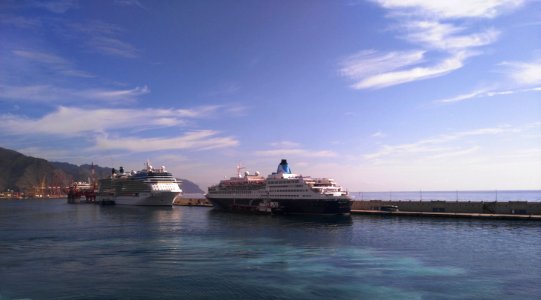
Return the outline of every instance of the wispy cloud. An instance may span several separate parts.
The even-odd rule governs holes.
[[[420,17],[444,19],[471,18],[493,18],[501,14],[514,9],[522,5],[524,1],[520,0],[466,0],[444,1],[420,0],[374,0],[382,6],[389,9],[396,9],[405,10],[404,13],[414,14]]]
[[[453,24],[430,20],[422,20],[420,21],[405,22],[405,27],[408,32],[404,38],[413,43],[417,43],[429,49],[441,50],[446,51],[459,50],[470,48],[483,46],[491,44],[498,39],[500,32],[492,28],[480,32],[469,34],[460,34],[468,29],[464,27],[460,27]]]
[[[489,97],[505,95],[510,95],[519,93],[534,92],[541,92],[541,86],[537,87],[522,89],[500,90],[493,90],[481,89],[472,91],[467,93],[452,97],[437,100],[434,102],[445,103],[450,103],[459,102],[472,99]]]
[[[34,18],[30,18],[5,14],[0,14],[0,24],[8,25],[26,29],[33,28],[37,28],[41,26],[42,26],[42,22],[38,19]]]
[[[135,100],[139,97],[150,92],[150,89],[146,86],[140,87],[136,87],[132,89],[117,90],[109,89],[89,89],[83,90],[69,89],[58,87],[51,85],[32,85],[22,86],[0,85],[0,99],[21,101],[26,102],[41,102],[51,104],[73,103],[79,101],[93,101],[113,103],[117,102],[122,103],[130,102]]]
[[[128,129],[133,130],[144,130],[154,128],[159,128],[184,125],[189,119],[206,117],[216,112],[217,106],[206,107],[204,106],[191,109],[95,109],[68,107],[59,107],[57,110],[39,118],[31,118],[19,115],[7,114],[0,115],[0,132],[11,134],[38,135],[42,134],[72,136],[78,136],[90,133],[101,133],[109,131]]]
[[[128,42],[121,40],[125,30],[117,25],[97,20],[93,20],[82,23],[77,23],[67,24],[67,31],[62,31],[65,36],[75,39],[80,40],[84,46],[86,50],[102,54],[126,58],[136,58],[140,56],[141,51]]]
[[[382,73],[391,71],[422,62],[424,59],[424,55],[425,51],[398,51],[383,53],[378,52],[375,50],[364,50],[345,58],[341,63],[342,67],[339,72],[344,76],[354,79],[364,78],[373,74]]]
[[[39,147],[35,146],[19,148],[18,147],[17,151],[26,155],[55,161],[60,158],[67,159],[71,162],[75,158],[82,154],[79,152],[75,152],[68,149],[61,149],[49,147],[44,145]]]
[[[224,148],[237,146],[239,143],[237,139],[229,136],[223,137],[216,136],[219,132],[211,130],[202,130],[189,132],[177,137],[167,138],[152,138],[130,137],[118,137],[110,138],[107,136],[97,136],[94,148],[98,150],[119,149],[135,152],[147,152],[167,150],[184,150],[188,149],[195,150],[208,150],[220,148]]]
[[[77,8],[78,6],[77,1],[71,0],[60,0],[44,1],[40,1],[34,0],[36,1],[32,1],[28,2],[30,7],[43,8],[49,11],[50,12],[58,14],[62,14],[69,10],[70,9]]]
[[[274,149],[257,151],[254,153],[258,156],[273,157],[281,156],[282,157],[289,157],[293,156],[298,157],[336,157],[337,155],[335,152],[326,150],[308,150],[303,148],[299,143],[288,141],[280,141],[278,142],[271,143],[271,145]]]
[[[393,177],[392,173],[398,174],[401,181],[417,177],[426,177],[418,183],[428,182],[436,177],[446,178],[444,185],[459,178],[471,177],[473,181],[476,176],[487,177],[495,175],[494,170],[511,174],[530,174],[521,178],[527,178],[534,174],[538,177],[537,165],[541,162],[541,156],[539,156],[539,137],[532,136],[541,133],[541,122],[534,122],[516,126],[506,125],[447,133],[421,139],[408,143],[386,145],[374,152],[364,155],[365,163],[362,163],[366,169],[373,168],[376,172],[385,170],[386,176]]]
[[[118,6],[124,6],[128,7],[131,6],[135,6],[139,8],[147,10],[146,9],[146,7],[142,5],[140,1],[136,0],[115,0],[113,3]]]
[[[505,12],[510,11],[521,5],[522,1],[515,0],[505,1],[443,1],[411,0],[407,1],[395,0],[375,0],[374,2],[389,10],[388,17],[396,20],[397,24],[395,28],[400,34],[397,38],[404,39],[414,45],[419,49],[407,51],[380,53],[370,50],[362,51],[343,60],[340,64],[340,74],[356,82],[350,86],[355,89],[377,89],[415,81],[439,77],[464,67],[467,59],[482,52],[476,48],[492,44],[498,40],[500,32],[493,28],[489,28],[472,32],[471,22],[466,22],[462,19],[487,18],[493,18]]]
[[[451,97],[437,100],[434,102],[443,103],[453,103],[472,99],[515,94],[533,92],[541,92],[541,59],[535,59],[531,61],[513,62],[506,62],[499,64],[507,69],[505,73],[507,77],[504,84],[495,85],[496,87],[477,89],[466,93]],[[508,89],[501,89],[500,85],[507,85]]]
[[[290,149],[276,149],[270,150],[256,151],[256,156],[276,157],[280,156],[281,157],[293,156],[304,157],[336,157],[337,155],[335,152],[326,150],[319,151],[315,151],[303,149]]]
[[[278,141],[280,142],[275,142],[271,143],[271,146],[277,148],[297,148],[301,146],[299,143],[290,141]]]
[[[410,143],[395,145],[386,145],[376,152],[364,155],[364,158],[368,160],[376,160],[393,157],[404,157],[411,158],[412,155],[418,155],[422,154],[424,158],[432,153],[432,158],[441,158],[453,156],[460,154],[466,154],[479,149],[477,145],[472,146],[467,149],[462,149],[463,146],[452,145],[449,143],[470,137],[474,137],[478,138],[484,136],[491,136],[506,133],[518,133],[525,129],[523,128],[507,126],[502,126],[476,129],[474,130],[457,132],[448,134],[444,134]]]
[[[426,67],[417,67],[409,69],[390,72],[369,76],[368,76],[351,86],[356,89],[379,88],[386,87],[409,82],[441,76],[458,69],[462,67],[466,58],[470,55],[466,53],[459,53],[438,63],[438,64]]]
[[[541,59],[537,59],[527,62],[505,62],[501,64],[510,69],[508,73],[515,82],[520,85],[541,85]]]
[[[139,50],[134,47],[134,46],[115,37],[101,36],[95,36],[86,42],[88,45],[92,47],[98,52],[109,55],[125,57],[126,58],[135,58],[139,56]]]
[[[427,159],[432,160],[436,160],[445,158],[445,159],[449,158],[462,156],[467,155],[469,155],[480,150],[480,146],[472,146],[474,147],[467,148],[454,151],[445,151],[445,152],[433,155],[427,157]]]
[[[17,56],[25,59],[28,61],[40,64],[46,66],[51,69],[63,75],[74,77],[79,77],[90,78],[94,77],[94,76],[86,72],[76,69],[71,62],[59,56],[49,53],[37,51],[21,50],[13,50],[12,53]]]
[[[206,95],[211,96],[229,96],[238,92],[241,88],[240,84],[236,83],[229,83],[218,86],[213,90],[212,90],[206,93]]]
[[[372,137],[377,138],[382,138],[386,137],[386,134],[381,131],[378,131],[374,133],[370,136]]]

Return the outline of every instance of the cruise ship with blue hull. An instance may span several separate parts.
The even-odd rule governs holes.
[[[264,177],[257,172],[252,175],[247,171],[241,176],[241,167],[237,166],[237,175],[208,188],[207,198],[216,208],[231,211],[262,214],[310,214],[333,215],[349,215],[351,210],[351,199],[346,191],[331,178],[314,178],[291,173],[287,160],[282,159],[276,172]]]

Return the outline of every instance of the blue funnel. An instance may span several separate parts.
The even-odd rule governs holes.
[[[291,169],[289,167],[286,159],[282,159],[280,164],[279,165],[277,169],[277,172],[278,174],[282,173],[291,174]]]

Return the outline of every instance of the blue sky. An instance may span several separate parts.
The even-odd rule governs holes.
[[[140,169],[148,158],[156,165],[164,165],[178,177],[190,179],[205,187],[235,173],[237,163],[266,174],[272,172],[281,158],[287,158],[294,172],[306,175],[331,177],[351,191],[507,189],[541,189],[541,2],[513,0],[469,1],[390,0],[352,1],[170,1],[120,0],[114,1],[2,1],[0,9],[0,145],[33,156],[79,164],[94,162],[100,165]]]

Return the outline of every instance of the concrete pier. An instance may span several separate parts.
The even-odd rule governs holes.
[[[352,214],[392,215],[409,216],[440,217],[469,218],[504,219],[541,220],[541,202],[514,201],[504,202],[462,201],[404,201],[398,200],[394,201],[378,200],[370,200],[366,201],[353,201],[352,208]],[[388,211],[390,207],[394,211]]]
[[[397,211],[393,212],[376,210],[352,210],[351,214],[378,215],[402,216],[417,217],[428,217],[451,218],[466,218],[487,219],[510,220],[532,220],[541,221],[541,215],[529,215],[507,214],[492,214],[470,213],[449,213],[427,212],[413,212]]]

